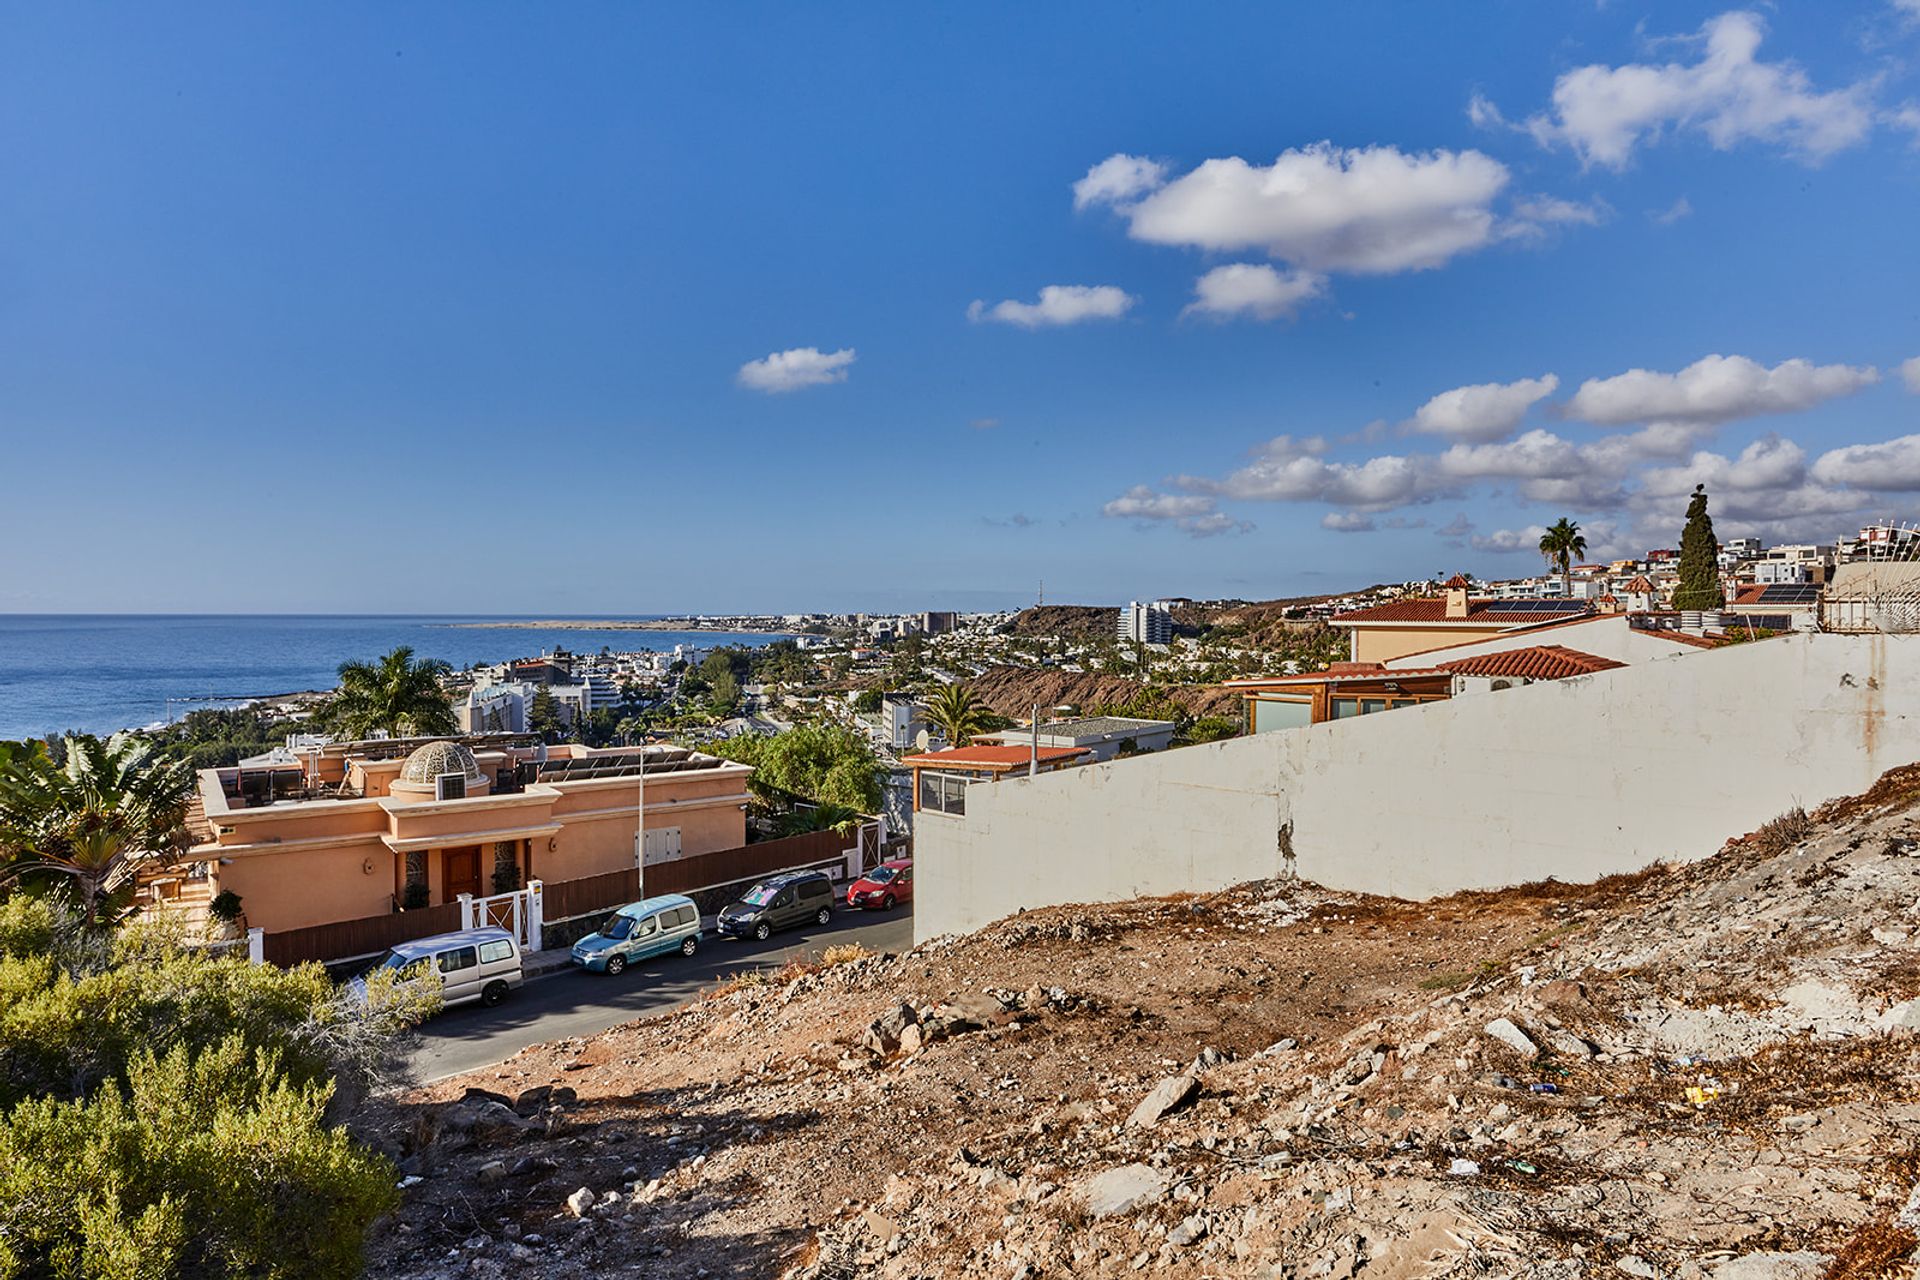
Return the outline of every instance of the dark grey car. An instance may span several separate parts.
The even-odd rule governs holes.
[[[739,899],[726,905],[718,916],[716,929],[721,935],[765,939],[774,931],[811,922],[826,926],[831,921],[835,896],[831,880],[823,870],[778,876],[757,884]]]

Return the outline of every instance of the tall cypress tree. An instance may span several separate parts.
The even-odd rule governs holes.
[[[1725,600],[1721,585],[1717,561],[1718,545],[1708,511],[1708,497],[1703,484],[1697,485],[1689,505],[1680,546],[1679,581],[1673,600],[1673,607],[1680,610],[1717,610],[1724,606]]]

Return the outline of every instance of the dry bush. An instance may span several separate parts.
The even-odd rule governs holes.
[[[1753,848],[1765,858],[1777,857],[1790,851],[1812,834],[1815,824],[1803,808],[1796,806],[1757,829],[1749,839]]]
[[[720,999],[750,988],[769,985],[771,980],[766,971],[755,969],[738,971],[724,979],[706,994],[706,999]]]
[[[1887,1218],[1881,1217],[1865,1224],[1843,1244],[1824,1273],[1823,1280],[1880,1280],[1909,1274],[1908,1261],[1920,1239],[1912,1231],[1896,1226]]]
[[[859,943],[844,943],[828,947],[821,954],[821,962],[823,966],[830,967],[857,962],[868,958],[876,954]]]
[[[1920,762],[1887,770],[1866,793],[1832,800],[1817,808],[1813,816],[1817,821],[1834,823],[1896,811],[1910,806],[1920,799]]]

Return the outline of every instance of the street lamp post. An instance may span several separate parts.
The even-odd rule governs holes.
[[[645,817],[645,782],[647,759],[647,745],[643,734],[640,750],[640,762],[638,773],[635,856],[637,897],[643,900],[646,896],[644,887],[645,875],[644,853]]]

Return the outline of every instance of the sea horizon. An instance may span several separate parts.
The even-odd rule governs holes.
[[[341,662],[376,658],[401,644],[460,669],[561,649],[577,652],[670,650],[677,645],[767,644],[785,633],[691,630],[608,630],[538,625],[574,621],[553,614],[221,613],[0,613],[0,740],[72,732],[105,733],[163,723],[194,709],[335,687]],[[659,622],[690,614],[584,614],[578,621]]]

